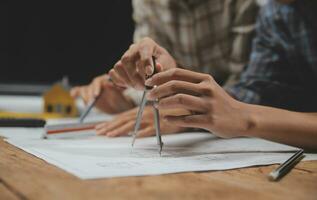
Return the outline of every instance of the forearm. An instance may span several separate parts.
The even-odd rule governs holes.
[[[300,147],[307,149],[317,150],[317,113],[302,113],[289,111],[275,108],[255,105],[246,104],[242,104],[243,110],[247,113],[248,119],[248,128],[241,135],[252,137],[256,137],[266,139],[273,141]]]

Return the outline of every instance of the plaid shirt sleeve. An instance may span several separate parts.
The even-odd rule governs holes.
[[[300,74],[303,77],[311,77],[310,72],[304,73],[309,66],[306,60],[300,57],[301,53],[299,48],[304,45],[309,37],[305,28],[296,13],[293,6],[283,5],[270,1],[260,12],[256,26],[256,36],[253,42],[252,51],[249,64],[242,74],[238,83],[230,87],[225,88],[229,94],[239,100],[247,103],[271,106],[293,110],[304,111],[304,106],[310,107],[305,99],[311,99],[309,94],[310,90],[306,88],[310,87],[308,81],[300,78]],[[311,48],[302,48],[306,50]],[[299,41],[302,43],[295,43]]]

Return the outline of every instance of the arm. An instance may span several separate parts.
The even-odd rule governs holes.
[[[151,78],[146,81],[146,85],[153,86],[158,85],[148,93],[148,99],[159,99],[158,109],[164,109],[175,108],[187,110],[190,114],[179,116],[166,116],[165,119],[170,123],[176,126],[200,128],[207,130],[221,137],[227,138],[244,136],[251,137],[256,137],[300,147],[308,149],[317,149],[317,113],[302,113],[289,111],[270,107],[247,104],[234,99],[221,88],[210,75],[190,71],[176,68],[156,74]]]
[[[317,150],[317,113],[306,113],[294,112],[286,110],[263,106],[252,105],[248,104],[242,104],[241,109],[247,112],[249,128],[244,132],[241,133],[241,135],[252,137],[256,137],[287,144],[294,146],[298,146],[303,148]]]

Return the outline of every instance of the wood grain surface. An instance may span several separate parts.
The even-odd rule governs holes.
[[[25,200],[86,199],[183,199],[181,200],[191,199],[276,199],[317,200],[317,161],[307,161],[299,163],[291,172],[278,182],[269,182],[266,175],[278,165],[274,165],[261,167],[254,167],[232,170],[197,173],[183,173],[167,175],[138,177],[86,180],[82,180],[66,172],[7,143],[0,138],[0,200],[13,200],[20,199]]]

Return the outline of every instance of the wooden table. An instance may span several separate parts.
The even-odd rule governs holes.
[[[279,182],[268,182],[266,175],[277,166],[255,167],[233,170],[198,173],[184,173],[168,175],[139,177],[87,180],[82,180],[19,149],[5,142],[0,137],[0,200],[35,199],[39,199],[43,200],[50,199],[66,200],[71,199],[183,199],[267,199],[290,199],[303,200],[312,199],[317,200],[317,161],[308,161],[299,163],[294,169]]]

